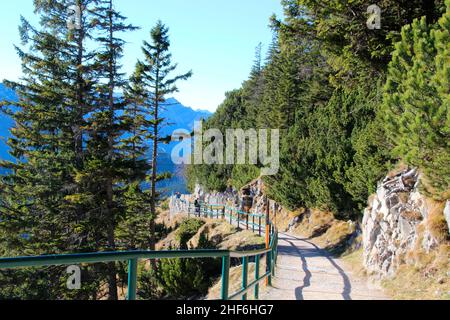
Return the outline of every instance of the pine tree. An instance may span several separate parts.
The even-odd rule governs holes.
[[[91,213],[100,216],[105,231],[106,245],[102,245],[99,249],[115,251],[117,249],[115,231],[120,216],[123,212],[123,186],[127,181],[126,175],[129,164],[125,160],[127,156],[120,148],[122,136],[127,133],[128,128],[124,124],[126,115],[122,115],[126,105],[125,99],[121,96],[117,96],[117,92],[124,89],[126,83],[121,72],[120,60],[123,54],[124,41],[118,35],[122,33],[136,30],[134,26],[125,24],[126,18],[114,9],[112,0],[98,0],[95,7],[92,11],[93,19],[92,24],[97,28],[94,40],[98,45],[100,49],[96,56],[96,61],[98,81],[95,85],[96,93],[93,108],[87,118],[87,140],[85,154],[84,168],[78,172],[77,178],[89,187],[80,196],[93,200],[90,204]],[[109,295],[109,300],[117,300],[117,271],[114,263],[109,263],[107,267]]]
[[[151,39],[151,43],[145,41],[142,48],[144,55],[144,60],[139,62],[137,69],[142,82],[142,86],[147,92],[148,97],[144,104],[151,116],[150,126],[151,138],[152,142],[151,149],[151,163],[152,167],[150,180],[151,194],[151,200],[150,204],[152,220],[150,226],[151,243],[150,247],[153,251],[155,247],[155,225],[153,220],[156,216],[156,209],[158,198],[156,183],[168,176],[164,174],[158,176],[158,148],[161,143],[167,141],[167,137],[161,136],[161,129],[167,120],[161,117],[161,110],[166,107],[170,107],[165,103],[167,95],[179,91],[175,84],[181,80],[186,80],[193,74],[190,72],[176,76],[172,76],[172,74],[178,66],[171,61],[170,44],[168,33],[168,29],[160,20],[150,32]]]
[[[412,165],[417,166],[422,169],[427,181],[424,188],[438,198],[448,198],[448,191],[450,187],[450,125],[450,66],[448,62],[450,58],[449,42],[450,10],[450,2],[446,0],[447,11],[436,26],[429,25],[425,18],[417,19],[410,25],[403,27],[401,35],[401,41],[396,44],[392,61],[389,66],[388,78],[385,89],[384,106],[386,129],[389,134],[391,144],[393,148],[393,155]]]
[[[96,2],[92,0],[76,1],[80,8],[81,19],[79,28],[67,29],[68,14],[65,1],[54,0],[46,1],[34,1],[36,12],[41,17],[40,28],[34,28],[23,18],[20,30],[25,48],[17,48],[23,67],[23,78],[21,82],[5,82],[18,93],[17,111],[10,113],[16,124],[12,130],[13,137],[8,142],[12,155],[16,158],[14,162],[2,162],[1,166],[10,169],[12,173],[1,178],[5,205],[0,208],[2,255],[10,256],[31,255],[88,251],[98,249],[85,226],[86,211],[82,204],[71,201],[83,187],[76,179],[76,173],[83,165],[83,138],[84,116],[89,111],[93,96],[93,84],[96,80],[94,54],[87,50],[86,42],[91,36],[94,30],[90,23],[92,18],[90,11]],[[79,297],[94,297],[97,281],[92,282],[76,293],[67,293],[61,285],[64,268],[52,268],[46,272],[29,270],[16,272],[3,279],[11,286],[19,281],[25,284],[20,293],[28,297],[45,292],[43,296],[55,299],[75,294]]]
[[[68,17],[66,2],[56,1],[35,1],[37,11],[41,16],[41,31],[34,28],[24,20],[21,27],[22,39],[31,42],[29,53],[18,48],[24,67],[24,82],[8,84],[18,92],[20,99],[18,112],[10,113],[16,124],[9,144],[17,160],[13,163],[3,162],[2,166],[11,169],[13,173],[2,178],[2,191],[5,204],[0,210],[2,222],[0,236],[4,239],[11,238],[10,245],[2,245],[0,249],[7,256],[30,254],[36,255],[58,253],[91,252],[117,249],[115,232],[119,222],[133,208],[144,208],[147,202],[143,197],[141,189],[133,187],[144,180],[148,167],[145,160],[135,158],[139,151],[138,145],[130,156],[126,138],[128,134],[142,135],[142,131],[135,131],[133,115],[126,111],[126,101],[115,93],[125,86],[119,63],[122,53],[124,41],[117,37],[117,33],[134,30],[133,26],[124,24],[125,18],[114,10],[112,0],[81,0],[76,2],[80,9],[81,25],[71,29],[66,27]],[[16,272],[4,278],[7,283],[14,283],[18,277],[22,277],[20,282],[29,283],[29,287],[17,293],[32,297],[60,299],[64,296],[97,299],[104,280],[108,281],[108,299],[117,299],[117,272],[115,264],[88,266],[83,277],[91,281],[84,281],[82,291],[66,292],[60,284],[64,279],[64,268],[56,268],[51,272],[28,270]],[[87,41],[94,41],[99,45],[100,51],[88,51]],[[4,286],[6,295],[16,294]],[[45,291],[48,282],[53,284]]]

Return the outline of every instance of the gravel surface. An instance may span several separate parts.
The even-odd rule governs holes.
[[[381,290],[371,286],[364,280],[352,274],[352,272],[348,271],[340,260],[332,257],[328,253],[306,239],[302,239],[287,234],[279,233],[278,260],[275,277],[272,280],[272,287],[261,294],[261,300],[383,300],[387,298]]]

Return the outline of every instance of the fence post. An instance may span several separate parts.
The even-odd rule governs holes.
[[[272,263],[271,261],[272,272],[272,276],[275,277],[276,273],[275,275],[276,260],[275,251],[275,247],[274,247],[271,252],[271,259]]]
[[[262,225],[261,226],[262,222],[261,216],[259,216],[258,220],[259,218],[259,223],[258,227],[259,231],[259,236],[261,236],[262,230],[261,231]]]
[[[225,207],[225,205],[222,210],[222,219],[225,220],[225,209],[226,211]]]
[[[269,202],[267,196],[266,197],[266,218],[265,233],[266,231],[265,237],[266,249],[270,249],[270,213]],[[266,259],[266,272],[271,272],[271,257],[270,250],[267,254]],[[266,279],[266,286],[270,286],[271,284],[271,279],[270,274]]]
[[[252,231],[254,234],[255,230],[255,217],[253,214],[252,219]]]
[[[260,267],[260,257],[258,254],[255,258],[255,280],[258,280],[260,275],[259,271]],[[257,283],[254,289],[254,296],[255,300],[258,300],[259,298],[259,283]]]
[[[228,254],[222,258],[222,281],[221,296],[221,300],[228,300],[229,281],[230,261],[230,257]]]
[[[249,213],[246,213],[246,230],[250,229],[249,228]]]
[[[269,272],[269,276],[266,279],[266,284],[267,286],[271,286],[272,284],[272,251],[269,251],[267,254],[267,268],[266,272]]]
[[[137,282],[137,270],[138,260],[136,259],[130,259],[129,261],[128,274],[128,287],[127,300],[136,300]]]
[[[242,288],[243,290],[247,289],[248,281],[248,259],[247,257],[243,257],[242,260]],[[247,300],[247,293],[246,293],[242,295],[242,300]]]
[[[237,229],[240,230],[241,230],[240,226],[241,218],[241,213],[238,209],[237,211]]]

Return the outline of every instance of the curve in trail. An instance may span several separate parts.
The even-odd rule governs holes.
[[[370,288],[366,282],[356,277],[342,265],[340,260],[334,258],[327,252],[306,239],[302,239],[288,234],[280,233],[278,251],[279,256],[276,270],[276,274],[272,281],[273,286],[265,292],[261,294],[261,299],[266,300],[371,300],[387,299],[380,290],[374,288]]]

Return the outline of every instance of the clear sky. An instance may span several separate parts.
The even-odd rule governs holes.
[[[268,26],[270,16],[274,13],[281,17],[282,9],[279,0],[116,0],[116,9],[129,18],[129,22],[143,29],[123,36],[127,43],[123,63],[125,72],[131,73],[137,58],[142,57],[140,48],[142,41],[149,38],[149,31],[159,18],[169,27],[172,46],[173,60],[179,64],[179,73],[192,69],[195,75],[188,81],[179,85],[180,92],[174,95],[180,102],[195,109],[206,109],[213,112],[223,100],[225,92],[239,87],[249,74],[254,59],[255,47],[262,41],[265,50],[273,37]],[[20,63],[12,44],[20,44],[18,29],[20,14],[35,24],[37,20],[33,12],[33,0],[1,0],[0,5],[0,82],[4,79],[17,80],[21,75]]]

